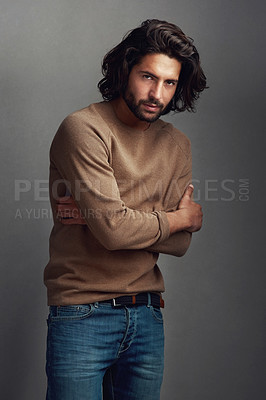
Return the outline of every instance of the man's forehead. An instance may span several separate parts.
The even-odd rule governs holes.
[[[174,58],[171,58],[165,54],[159,53],[146,54],[148,55],[143,56],[139,63],[135,66],[137,71],[149,72],[158,78],[171,79],[175,80],[178,79],[181,69],[181,62]]]

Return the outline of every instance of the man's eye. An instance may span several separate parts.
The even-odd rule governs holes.
[[[153,78],[149,75],[145,75],[147,74],[143,75],[143,78],[150,80]]]
[[[176,82],[172,81],[167,81],[167,83],[166,81],[167,85],[171,86],[175,86],[176,84]]]

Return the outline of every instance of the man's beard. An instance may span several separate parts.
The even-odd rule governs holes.
[[[137,103],[134,94],[133,93],[126,90],[123,94],[123,98],[131,112],[136,116],[139,120],[151,123],[159,119],[165,109],[162,103],[154,99],[150,98],[146,100],[139,100]],[[147,109],[145,112],[141,111],[141,106],[142,104],[146,104],[155,105],[159,107],[158,111],[154,113],[155,112],[150,111],[150,115],[149,117],[149,112]]]

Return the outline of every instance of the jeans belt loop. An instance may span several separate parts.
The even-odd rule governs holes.
[[[147,301],[147,307],[150,308],[151,304],[151,295],[148,291],[147,296],[148,300]]]
[[[112,300],[112,303],[114,307],[118,307],[122,305],[117,303],[116,304],[116,300],[114,297]]]

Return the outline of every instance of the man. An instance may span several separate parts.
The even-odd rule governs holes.
[[[195,101],[206,86],[206,80],[200,65],[198,53],[191,40],[175,25],[160,20],[148,20],[127,35],[122,42],[106,55],[103,62],[103,79],[97,84],[105,100],[70,114],[60,126],[51,146],[50,159],[50,196],[55,223],[50,238],[50,260],[45,270],[45,283],[47,287],[50,310],[48,321],[47,360],[46,368],[48,380],[47,400],[83,399],[150,400],[159,400],[163,371],[163,349],[164,339],[162,314],[160,308],[164,306],[161,294],[164,290],[163,279],[157,263],[159,252],[181,257],[189,247],[192,232],[199,231],[202,223],[202,208],[192,200],[190,141],[169,123],[161,121],[160,116],[171,111],[193,110]]]

